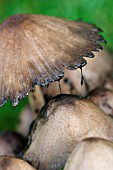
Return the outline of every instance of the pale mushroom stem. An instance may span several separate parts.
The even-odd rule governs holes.
[[[35,86],[35,89],[29,93],[29,101],[32,111],[33,111],[34,119],[36,118],[38,112],[42,107],[43,106],[45,105],[45,100],[43,94],[41,90],[41,87],[39,86]]]

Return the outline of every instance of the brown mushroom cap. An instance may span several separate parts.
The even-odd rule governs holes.
[[[37,119],[33,128],[30,141],[31,141],[30,145],[23,155],[23,158],[31,163],[34,167],[39,169],[40,170],[46,169],[47,170],[58,170],[64,166],[67,159],[70,153],[71,153],[75,146],[78,141],[80,141],[85,138],[90,137],[99,137],[113,141],[113,122],[112,118],[108,116],[99,108],[89,100],[87,99],[80,99],[73,95],[61,95],[53,99],[42,109],[40,113],[42,116],[41,120]]]
[[[77,144],[77,145],[69,157],[69,158],[65,166],[64,170],[113,170],[113,143],[107,140],[96,138],[89,138]]]
[[[105,86],[113,89],[113,78],[109,78],[108,80],[109,73],[110,75],[113,71],[113,61],[112,54],[111,54],[106,50],[104,49],[98,53],[94,52],[95,56],[94,59],[90,58],[86,58],[87,64],[86,66],[81,69],[83,70],[84,82],[82,88],[82,95],[86,95],[91,91],[96,88],[102,86],[104,82],[106,82]],[[76,94],[80,95],[81,93],[81,83],[80,85],[81,79],[81,71],[80,69],[74,70],[69,70],[65,69],[65,73],[63,78],[62,78],[60,82],[61,90],[62,93],[70,94]],[[60,94],[59,86],[58,82],[53,82],[52,84],[51,82],[48,88],[44,87],[43,88],[43,93],[47,95],[48,97],[50,96],[54,96]]]
[[[95,55],[90,51],[97,51],[102,48],[99,42],[105,42],[102,37],[98,34],[101,30],[92,25],[79,21],[76,22],[58,18],[39,15],[22,14],[18,15],[14,15],[10,17],[6,20],[0,25],[0,59],[1,63],[0,68],[0,106],[6,102],[9,96],[11,101],[14,106],[18,104],[18,101],[25,97],[35,84],[45,86],[52,82],[61,78],[64,74],[64,68],[73,69],[84,66],[86,64],[86,60],[82,57],[92,57]]]
[[[37,170],[34,168],[26,162],[20,159],[14,157],[8,156],[0,156],[0,170]]]

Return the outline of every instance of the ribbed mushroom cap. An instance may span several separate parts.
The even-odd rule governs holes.
[[[8,97],[10,98],[12,103],[14,106],[18,104],[18,101],[25,97],[28,93],[34,86],[36,84],[44,86],[48,85],[49,83],[60,79],[64,74],[64,68],[73,69],[84,66],[87,63],[83,56],[93,57],[95,55],[90,51],[97,51],[102,48],[99,42],[105,42],[102,37],[103,36],[98,35],[99,29],[92,25],[79,21],[76,22],[58,18],[39,15],[21,14],[19,15],[15,15],[10,17],[6,20],[0,25],[0,59],[1,63],[0,68],[0,105],[2,105],[7,101]]]
[[[8,156],[0,156],[0,170],[37,170],[34,168],[26,162],[20,159],[14,157]]]
[[[86,95],[91,91],[98,87],[100,87],[102,86],[104,82],[106,82],[106,86],[113,89],[113,79],[111,78],[108,79],[109,73],[110,75],[113,71],[113,59],[112,54],[111,54],[106,50],[104,49],[98,53],[94,52],[95,56],[94,59],[90,58],[86,58],[87,64],[82,70],[83,70],[84,82],[82,86],[82,95]],[[61,79],[60,84],[62,93],[71,94],[69,93],[76,94],[81,94],[81,83],[80,85],[81,79],[81,70],[79,69],[75,70],[71,70],[65,69],[65,73],[63,78]],[[48,95],[48,97],[50,96],[54,96],[60,94],[59,85],[57,82],[54,82],[50,84],[48,88],[44,87],[43,90],[44,94]]]
[[[45,117],[37,120],[34,125],[31,136],[30,141],[30,145],[23,155],[23,158],[29,162],[36,168],[40,170],[58,170],[63,167],[64,167],[66,161],[70,153],[71,153],[75,146],[78,141],[80,141],[85,138],[90,137],[99,137],[113,141],[113,122],[112,118],[108,116],[99,108],[89,100],[85,99],[80,99],[75,96],[69,95],[61,95],[53,99],[42,109],[40,113],[40,114]]]
[[[96,138],[89,138],[77,144],[77,145],[69,157],[69,158],[65,166],[64,170],[113,170],[113,143],[107,140]]]

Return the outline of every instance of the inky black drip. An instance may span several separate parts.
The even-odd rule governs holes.
[[[84,80],[84,78],[82,70],[82,66],[80,66],[81,74],[81,82],[80,83],[82,87]]]
[[[60,80],[58,80],[59,87],[60,93],[61,94],[62,94],[60,82]]]

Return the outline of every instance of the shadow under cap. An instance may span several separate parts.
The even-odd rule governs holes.
[[[91,51],[98,51],[98,49],[102,49],[101,42],[105,42],[102,36],[97,34],[101,31],[93,25],[84,22],[78,21],[69,21],[69,20],[52,17],[39,15],[23,14],[14,15],[5,20],[0,26],[0,62],[1,60],[0,69],[0,106],[2,106],[7,100],[9,98],[14,106],[16,106],[20,100],[24,98],[28,93],[32,89],[33,89],[35,84],[43,86],[47,86],[51,82],[61,79],[64,75],[64,69],[65,67],[71,70],[82,67],[86,64],[86,60],[82,57],[92,57],[94,56]]]

